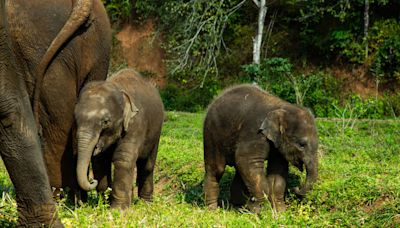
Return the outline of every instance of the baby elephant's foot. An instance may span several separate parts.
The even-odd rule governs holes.
[[[129,199],[117,199],[113,197],[112,201],[111,202],[111,208],[119,208],[123,210],[128,208],[130,207],[130,203],[131,203]]]
[[[249,202],[248,202],[247,206],[248,210],[249,210],[253,213],[259,214],[261,212],[262,206],[262,202],[258,201],[251,201]]]
[[[143,200],[147,202],[152,202],[152,194],[140,194],[139,197]]]
[[[246,204],[247,200],[245,197],[233,197],[231,196],[229,200],[230,203],[235,206],[242,206]]]
[[[131,203],[124,203],[112,202],[111,204],[111,208],[118,208],[124,210],[128,208],[129,208],[130,204]]]
[[[283,202],[275,202],[274,207],[275,205],[274,210],[279,213],[282,212],[286,211],[287,207],[287,205]]]
[[[209,210],[216,210],[218,207],[218,203],[217,202],[213,202],[211,203],[207,203],[207,206]]]

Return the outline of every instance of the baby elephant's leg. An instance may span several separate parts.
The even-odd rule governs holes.
[[[104,193],[107,189],[107,188],[111,186],[111,163],[112,155],[111,151],[106,151],[92,158],[92,167],[93,171],[94,179],[99,181],[98,182],[97,191],[101,193]]]
[[[151,152],[149,157],[145,159],[138,159],[137,164],[137,174],[138,196],[141,198],[147,201],[151,201],[152,199],[153,192],[154,186],[153,176],[156,159],[157,155],[158,145],[159,144],[155,145]]]
[[[219,182],[225,170],[226,163],[223,154],[219,153],[215,146],[210,146],[208,141],[204,142],[205,170],[204,185],[205,203],[209,209],[215,209],[218,207],[219,187]]]
[[[124,143],[119,145],[115,151],[113,156],[114,172],[114,178],[112,186],[111,201],[111,207],[116,208],[120,208],[124,209],[129,207],[131,202],[132,197],[132,193],[134,173],[138,152],[138,148],[135,144],[129,143]]]
[[[286,205],[284,201],[284,197],[286,189],[286,182],[288,174],[288,162],[284,158],[279,152],[272,152],[268,160],[267,177],[269,189],[269,199],[272,205],[273,209],[279,212],[286,210]]]
[[[266,177],[264,169],[264,160],[265,158],[256,154],[249,154],[245,152],[237,151],[236,161],[237,169],[242,178],[242,179],[250,193],[253,198],[248,204],[249,209],[258,214],[261,210],[262,202],[264,202],[267,197],[268,193],[268,186]]]
[[[234,178],[230,187],[230,201],[233,205],[240,206],[246,204],[247,201],[249,200],[250,196],[249,192],[241,177],[239,173],[239,171],[236,171]]]

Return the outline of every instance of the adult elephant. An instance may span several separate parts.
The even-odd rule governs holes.
[[[14,0],[10,1],[0,0],[0,129],[0,153],[16,190],[19,217],[18,224],[23,226],[60,225],[55,209],[49,183],[54,187],[77,186],[75,175],[71,174],[75,169],[72,148],[73,110],[80,89],[88,81],[105,79],[107,74],[111,39],[111,29],[105,10],[100,0],[46,0],[36,1]],[[40,130],[42,145],[38,136],[38,128]]]
[[[275,97],[252,85],[240,85],[226,90],[210,105],[204,122],[204,148],[205,170],[206,170],[204,187],[206,204],[211,208],[216,208],[219,192],[219,181],[223,174],[226,165],[235,166],[236,172],[231,188],[231,202],[235,204],[244,204],[248,198],[252,199],[248,205],[252,210],[258,212],[264,199],[268,196],[273,208],[279,212],[285,209],[284,197],[288,172],[288,162],[302,170],[304,164],[307,174],[307,179],[301,188],[295,188],[294,192],[299,195],[305,195],[311,188],[317,179],[318,160],[317,156],[318,138],[314,118],[308,110]],[[267,173],[266,177],[264,166],[264,160],[268,160]]]

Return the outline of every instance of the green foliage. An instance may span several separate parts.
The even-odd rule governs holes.
[[[15,224],[17,219],[15,215],[17,212],[16,203],[14,199],[15,199],[15,193],[11,182],[3,163],[1,159],[0,160],[0,194],[1,192],[0,199],[0,227],[14,227],[13,223],[14,224]]]
[[[371,38],[374,50],[375,50],[372,61],[372,65],[371,70],[375,76],[379,78],[384,80],[395,81],[400,82],[400,25],[398,21],[393,19],[389,20],[379,21],[374,24],[371,30]]]
[[[127,20],[130,17],[132,9],[131,0],[102,0],[102,1],[106,8],[109,17],[112,22],[116,23]]]
[[[352,63],[356,63],[361,64],[365,61],[364,56],[365,56],[363,43],[359,41],[357,35],[348,30],[336,30],[331,33],[330,50],[333,53],[338,53],[338,57],[343,60]]]
[[[229,185],[234,175],[235,170],[228,166],[221,180],[221,195],[220,200],[222,207],[215,210],[208,210],[204,205],[203,185],[204,171],[202,140],[202,128],[204,113],[167,112],[167,117],[163,127],[155,172],[155,193],[153,202],[149,203],[138,200],[135,188],[133,204],[125,211],[109,208],[108,193],[104,195],[89,192],[89,203],[76,207],[66,204],[64,199],[58,205],[60,219],[65,227],[239,227],[380,227],[398,227],[400,223],[399,217],[400,207],[400,178],[398,166],[400,159],[399,153],[400,149],[400,121],[355,121],[351,127],[342,125],[342,120],[320,119],[316,120],[319,136],[319,178],[313,189],[301,200],[295,197],[289,189],[286,202],[289,206],[286,212],[279,214],[273,214],[268,202],[259,215],[249,213],[246,209],[234,207],[229,204]],[[0,227],[13,227],[16,223],[17,214],[15,197],[5,193],[0,196]],[[305,178],[305,174],[290,166],[289,182],[291,187],[300,183],[294,180]],[[4,167],[0,164],[0,182],[3,189],[13,188]]]
[[[324,72],[324,67],[333,68],[343,65],[347,68],[352,65],[364,66],[370,74],[365,76],[373,76],[385,87],[385,83],[399,83],[400,71],[400,28],[397,9],[400,5],[398,1],[378,0],[370,0],[370,22],[368,37],[364,37],[364,0],[350,1],[346,0],[330,1],[319,0],[307,1],[276,1],[270,3],[265,28],[262,55],[267,56],[284,56],[288,58],[265,58],[260,66],[249,64],[252,56],[252,38],[256,32],[257,9],[251,1],[230,0],[194,1],[179,0],[163,1],[139,0],[135,1],[119,0],[103,0],[112,18],[119,18],[127,15],[131,8],[131,2],[135,2],[134,11],[140,21],[149,17],[156,19],[160,31],[163,35],[163,47],[166,52],[166,62],[168,66],[168,86],[161,92],[168,110],[177,110],[194,111],[203,109],[220,89],[237,82],[253,82],[288,101],[310,107],[317,116],[334,116],[358,102],[367,107],[384,108],[374,113],[361,111],[357,116],[372,117],[387,117],[399,112],[397,102],[388,95],[384,97],[359,99],[356,103],[352,93],[343,93],[341,86],[342,81]],[[318,70],[302,72],[308,64],[318,67]],[[368,53],[365,53],[365,46],[368,42]],[[278,12],[276,18],[273,17],[274,12]]]
[[[263,88],[281,98],[292,103],[297,103],[308,107],[312,109],[318,117],[330,116],[334,113],[332,104],[339,102],[335,96],[336,90],[340,85],[339,81],[335,80],[332,76],[324,74],[320,72],[314,73],[307,75],[301,74],[297,75],[293,74],[292,65],[288,59],[284,58],[271,58],[262,60],[259,65],[256,64],[244,65],[243,70],[247,73],[242,79],[243,82],[255,82]]]
[[[317,117],[363,118],[378,119],[398,116],[400,108],[399,95],[391,94],[380,97],[362,98],[358,95],[350,93],[337,93],[342,90],[344,81],[341,81],[328,74],[319,71],[306,74],[295,74],[292,69],[292,65],[288,59],[284,58],[271,58],[262,60],[259,65],[255,64],[244,65],[243,68],[245,75],[241,78],[242,82],[248,82],[257,84],[264,89],[287,101],[311,108],[314,113]]]
[[[362,41],[362,35],[356,30],[334,30],[331,35],[330,46],[333,53],[339,53],[338,56],[342,61],[346,61],[352,63],[363,64],[365,63],[371,66],[370,69],[374,76],[382,81],[399,81],[400,77],[400,25],[396,19],[388,19],[386,20],[382,20],[376,21],[370,29],[370,34],[368,39],[369,51],[369,58],[365,60],[365,49],[364,45],[365,41]]]
[[[356,118],[356,119],[360,118],[379,119],[385,116],[386,109],[384,100],[375,98],[363,99],[357,95],[351,95],[344,103],[344,105],[340,106],[334,105],[336,117],[345,118]]]
[[[167,47],[167,50],[174,50],[170,54],[171,60],[169,65],[172,70],[171,78],[177,75],[186,80],[190,80],[197,85],[203,86],[207,76],[212,75],[215,79],[219,74],[219,69],[218,62],[221,52],[223,40],[223,36],[225,29],[230,23],[230,15],[234,12],[237,1],[232,0],[226,1],[212,0],[214,1],[192,1],[189,8],[184,6],[178,12],[185,12],[187,17],[174,35]]]
[[[234,13],[244,4],[244,1],[230,0],[221,1],[217,0],[207,1],[202,0],[190,1],[177,0],[158,2],[146,0],[137,0],[135,11],[144,17],[152,16],[157,18],[159,23],[159,29],[165,32],[165,42],[163,47],[166,52],[169,77],[173,82],[185,84],[185,88],[203,87],[209,77],[213,80],[219,77],[220,73],[221,62],[225,55],[224,39],[226,35],[231,40],[228,34],[233,33],[230,27],[239,24],[234,22],[240,21],[242,18]],[[241,63],[236,65],[238,67]]]
[[[264,59],[258,64],[254,64],[244,65],[243,69],[247,74],[246,76],[241,78],[244,82],[251,82],[255,83],[259,85],[264,89],[271,92],[276,95],[292,103],[296,103],[296,98],[294,94],[294,90],[291,85],[289,77],[291,76],[292,72],[292,65],[287,58],[276,58]]]
[[[191,89],[180,87],[173,83],[168,84],[164,89],[160,91],[161,96],[166,110],[184,111],[193,112],[197,112],[202,110],[207,107],[210,102],[220,89],[221,85],[217,81],[213,81],[207,80],[203,87],[198,87]]]
[[[301,28],[300,35],[303,45],[314,53],[307,53],[308,57],[317,53],[330,62],[336,62],[363,65],[367,66],[375,77],[381,81],[390,82],[398,81],[400,76],[400,34],[400,26],[397,11],[392,9],[399,8],[399,2],[385,0],[369,1],[369,15],[370,19],[368,37],[365,37],[364,30],[364,0],[350,1],[341,0],[336,2],[314,1],[309,1],[310,4],[304,5],[300,10],[299,24]],[[368,47],[368,53],[366,53],[366,44]]]

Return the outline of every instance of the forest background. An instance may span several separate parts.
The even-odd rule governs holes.
[[[274,94],[288,101],[309,107],[317,117],[360,118],[396,118],[400,113],[400,40],[400,1],[394,0],[262,0],[174,0],[163,1],[143,0],[103,0],[113,24],[116,35],[128,25],[138,28],[150,25],[151,29],[146,45],[160,47],[161,54],[150,57],[145,61],[159,62],[161,70],[141,68],[144,64],[140,52],[130,59],[122,58],[121,39],[114,39],[113,56],[110,70],[114,71],[127,66],[136,67],[146,77],[153,78],[159,89],[167,110],[187,111],[194,112],[204,110],[212,99],[224,88],[230,85],[241,83],[255,83]],[[265,3],[266,14],[265,21],[261,21],[263,26],[259,60],[255,61],[253,55],[255,38],[260,24],[261,3]],[[142,51],[153,50],[139,47]]]
[[[138,69],[146,77],[158,86],[167,110],[178,110],[166,112],[166,119],[163,126],[154,179],[155,187],[154,201],[150,204],[134,198],[134,206],[123,212],[109,209],[109,190],[104,196],[93,191],[89,193],[88,203],[77,207],[63,198],[58,203],[59,215],[65,227],[268,227],[294,226],[299,227],[400,227],[400,182],[399,165],[400,137],[398,120],[359,120],[355,118],[396,118],[400,113],[400,95],[398,91],[400,76],[400,20],[399,0],[386,1],[364,0],[296,0],[281,1],[249,0],[171,0],[161,1],[139,0],[104,0],[114,28],[114,34],[110,74],[128,66]],[[319,138],[318,158],[319,162],[319,180],[310,193],[300,201],[289,189],[286,197],[287,211],[281,214],[274,214],[268,202],[260,214],[249,213],[245,208],[236,208],[229,204],[229,185],[234,177],[234,167],[227,167],[221,181],[221,208],[210,211],[204,205],[203,183],[204,175],[202,128],[206,107],[211,99],[227,86],[243,82],[255,83],[286,100],[309,107],[317,117],[337,117],[316,119]],[[0,227],[15,227],[17,220],[17,208],[14,189],[4,166],[0,159]],[[263,1],[267,7],[262,35],[259,62],[254,61],[253,48],[258,33],[260,6]],[[290,165],[288,189],[297,186],[304,181],[306,175]]]

